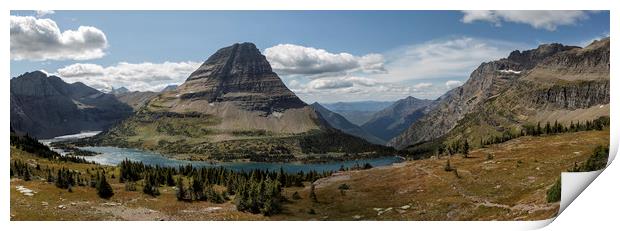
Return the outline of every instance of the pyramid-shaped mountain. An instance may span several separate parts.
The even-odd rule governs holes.
[[[138,110],[136,114],[119,125],[91,139],[84,141],[92,145],[110,145],[148,149],[185,159],[248,159],[260,161],[283,161],[313,158],[311,154],[337,153],[342,154],[364,153],[369,154],[388,153],[392,149],[377,145],[371,144],[364,140],[344,133],[330,126],[313,107],[305,103],[287,88],[255,45],[251,43],[241,43],[220,49],[191,74],[184,83],[173,90],[163,92],[154,97]]]
[[[186,82],[177,89],[180,99],[199,99],[211,102],[231,102],[243,109],[255,111],[262,111],[268,114],[294,108],[302,108],[308,106],[288,89],[271,67],[266,59],[253,43],[241,43],[220,49],[190,75]]]

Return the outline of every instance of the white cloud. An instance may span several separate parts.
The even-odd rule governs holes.
[[[415,87],[413,88],[418,89],[426,89],[431,87],[434,85],[431,83],[419,83],[413,86]]]
[[[578,42],[577,44],[582,47],[585,47],[589,45],[595,41],[600,40],[604,38],[610,37],[609,31],[604,33],[598,36]]]
[[[317,79],[313,80],[308,83],[308,87],[312,89],[332,89],[345,88],[352,87],[353,83],[349,81],[347,81],[340,79]]]
[[[445,83],[446,87],[448,90],[461,86],[463,84],[462,81],[454,80],[450,80]]]
[[[35,13],[36,17],[43,17],[47,15],[50,15],[55,13],[55,11],[51,10],[36,10]]]
[[[131,90],[148,91],[157,91],[170,84],[178,84],[183,83],[188,76],[202,64],[198,62],[187,61],[189,62],[175,62],[153,63],[146,62],[142,63],[132,63],[122,62],[112,66],[104,67],[96,64],[82,63],[77,63],[58,69],[56,74],[68,82],[82,82],[92,87],[105,91],[111,90],[112,88],[125,87]]]
[[[80,63],[76,63],[59,69],[57,70],[60,75],[65,78],[88,77],[102,76],[105,74],[105,70],[102,66],[94,64],[90,64],[86,63],[84,64]]]
[[[376,86],[377,82],[371,79],[360,77],[336,77],[334,78],[327,78],[315,79],[309,82],[306,86],[309,90],[335,89],[345,88],[349,88],[354,86],[367,87]]]
[[[358,59],[358,63],[365,63],[361,60],[382,60],[365,62],[378,64],[383,71],[379,72],[359,71],[355,72],[338,69],[332,73],[328,72],[300,71],[287,75],[284,79],[292,90],[307,102],[317,101],[322,102],[356,100],[394,100],[412,96],[420,98],[434,99],[446,92],[446,87],[450,88],[463,84],[455,81],[466,79],[474,69],[483,62],[495,60],[508,56],[511,51],[531,47],[530,45],[503,41],[464,37],[457,37],[448,39],[434,40],[409,46],[400,47],[376,56],[367,55],[363,58]],[[295,54],[303,53],[302,57],[311,56],[306,52],[283,52],[269,55],[271,64],[276,65],[296,67],[297,63],[317,63],[316,60],[325,60],[317,58],[308,58],[313,61],[299,61],[307,58],[283,58]],[[289,63],[283,62],[274,62],[274,60],[294,60]],[[344,57],[353,57],[344,55],[339,59],[348,60]],[[445,80],[452,80],[447,86]],[[282,54],[287,54],[287,56],[278,57]],[[333,58],[329,60],[338,60],[338,58]],[[347,63],[345,62],[330,62],[334,63]],[[372,66],[365,64],[361,66]]]
[[[383,65],[384,60],[381,54],[368,54],[360,57],[347,53],[331,53],[326,50],[290,44],[280,44],[266,49],[265,48],[264,54],[276,72],[280,74],[289,75],[321,75],[337,73],[345,73],[358,71],[371,73],[380,72],[385,72]]]
[[[451,39],[435,40],[415,45],[402,47],[394,50],[385,55],[387,60],[385,67],[389,72],[385,74],[381,74],[375,75],[375,79],[379,79],[389,82],[397,82],[426,79],[447,78],[465,78],[478,66],[483,62],[487,62],[508,56],[511,51],[521,48],[527,47],[526,45],[509,42],[493,40],[489,40],[467,37],[460,37]]]
[[[56,22],[50,19],[40,19],[30,16],[16,16],[10,15],[10,51],[12,60],[34,60],[38,61],[49,60],[85,60],[99,58],[105,55],[104,51],[108,46],[107,38],[103,32],[95,27],[85,26],[81,26],[76,30],[67,30],[61,32]]]
[[[588,18],[588,11],[570,11],[552,10],[548,11],[538,10],[521,10],[517,11],[501,10],[475,10],[473,11],[463,11],[464,15],[461,21],[465,23],[471,23],[477,21],[487,21],[492,23],[496,26],[501,26],[502,21],[509,22],[528,24],[537,29],[545,29],[551,31],[555,31],[558,26],[573,25],[580,21]]]

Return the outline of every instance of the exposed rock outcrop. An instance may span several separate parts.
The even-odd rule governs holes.
[[[220,49],[195,71],[189,77],[185,83],[177,88],[181,99],[190,99],[197,98],[206,99],[209,103],[218,102],[232,102],[244,110],[262,111],[268,114],[294,108],[300,108],[308,106],[287,88],[271,67],[266,59],[252,43],[241,43]]]

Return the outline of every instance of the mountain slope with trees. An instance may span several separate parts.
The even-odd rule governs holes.
[[[440,141],[445,142],[467,139],[474,145],[479,145],[483,139],[508,133],[519,133],[526,126],[534,125],[539,122],[558,122],[566,126],[572,122],[592,120],[609,115],[609,37],[595,42],[584,48],[554,44],[544,44],[533,50],[512,52],[508,58],[482,64],[473,72],[468,80],[463,86],[453,89],[440,98],[437,106],[400,135],[391,140],[389,144],[399,149]]]

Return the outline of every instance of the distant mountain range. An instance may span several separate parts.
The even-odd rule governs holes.
[[[320,104],[316,102],[311,105],[322,117],[329,125],[348,134],[362,138],[372,143],[379,144],[384,144],[387,142],[375,136],[369,132],[358,126],[350,122],[345,118],[337,113],[331,111],[324,107]]]
[[[402,133],[405,130],[418,119],[423,116],[435,106],[436,101],[419,99],[410,96],[404,99],[398,100],[388,107],[380,111],[373,114],[370,119],[361,126],[364,130],[383,140],[388,141]]]
[[[347,102],[325,103],[321,103],[325,108],[342,116],[354,124],[360,126],[371,119],[374,114],[388,107],[394,103],[393,101],[357,101],[355,102]]]
[[[56,76],[50,76],[38,70],[21,75],[10,80],[10,98],[11,128],[17,132],[28,133],[32,136],[39,138],[50,138],[63,135],[77,133],[87,130],[103,130],[108,128],[131,115],[132,108],[117,100],[113,95],[104,93],[78,82],[70,84],[66,83]]]

